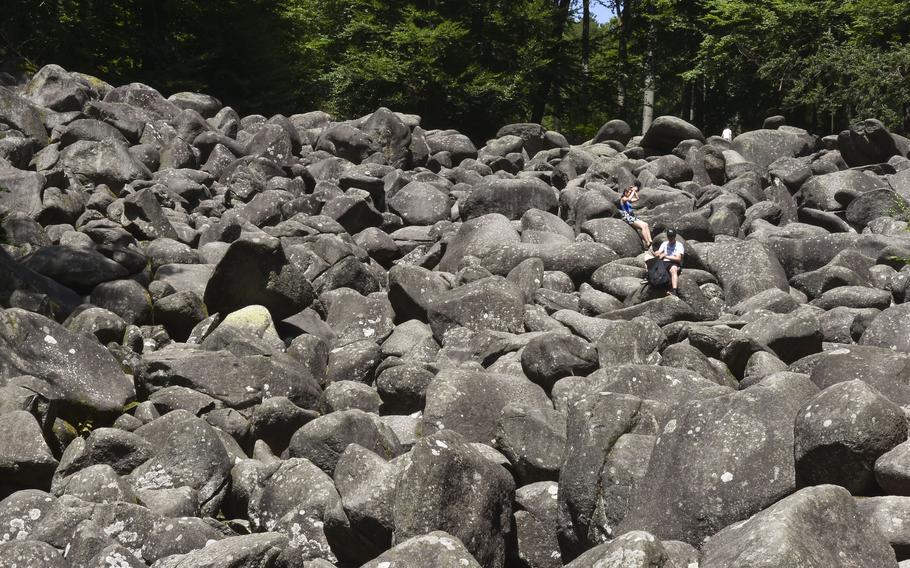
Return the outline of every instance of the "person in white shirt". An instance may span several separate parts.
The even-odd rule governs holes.
[[[655,256],[665,262],[671,277],[671,289],[669,293],[674,295],[678,295],[678,276],[681,269],[682,260],[685,253],[685,249],[683,243],[677,241],[676,236],[676,231],[671,228],[666,231],[667,240],[661,244]]]
[[[722,138],[728,141],[732,141],[733,137],[732,134],[732,130],[728,127],[723,130],[722,134]]]

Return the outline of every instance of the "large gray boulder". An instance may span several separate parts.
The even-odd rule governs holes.
[[[218,263],[205,288],[204,300],[209,312],[229,313],[250,305],[258,304],[267,308],[275,321],[289,317],[308,307],[316,299],[313,287],[300,268],[289,262],[276,239],[258,238],[236,240]]]
[[[810,379],[821,389],[825,389],[832,385],[853,380],[860,380],[868,384],[892,401],[901,406],[910,406],[910,389],[907,384],[910,377],[910,355],[886,348],[860,345],[849,345],[822,352],[810,372]]]
[[[851,167],[861,166],[888,162],[889,158],[900,154],[895,139],[884,125],[878,120],[873,118],[856,122],[847,130],[840,132],[837,138],[838,149],[847,165]]]
[[[333,475],[340,456],[350,444],[356,444],[390,460],[402,453],[402,448],[394,431],[379,419],[377,415],[357,409],[332,412],[309,422],[298,430],[291,438],[288,449],[288,455],[297,458],[306,458],[329,475]]]
[[[330,531],[347,523],[339,496],[331,477],[308,460],[301,458],[290,458],[270,465],[265,475],[254,488],[250,500],[250,519],[258,530],[274,530],[285,515],[297,509],[302,509],[314,520],[327,523]]]
[[[559,333],[551,333],[534,338],[523,348],[521,355],[521,367],[527,377],[549,391],[557,380],[568,376],[577,375],[585,376],[598,368],[598,353],[594,346],[580,337],[571,334]]]
[[[779,158],[786,157],[792,158],[805,155],[813,150],[805,138],[791,131],[779,130],[761,129],[742,133],[733,140],[732,148],[748,161],[753,163],[763,171],[767,171],[769,165]]]
[[[606,566],[620,566],[624,568],[674,568],[678,566],[673,560],[661,542],[652,534],[641,531],[632,531],[624,534],[609,542],[593,548],[568,564],[565,568],[602,568]]]
[[[57,245],[53,245],[41,248],[23,259],[22,264],[33,271],[48,277],[72,289],[85,293],[89,292],[98,284],[123,278],[128,275],[128,270],[118,263],[108,258],[94,249],[80,249]]]
[[[436,568],[477,568],[481,567],[459,539],[444,531],[436,530],[423,535],[418,535],[405,540],[362,566],[362,568],[422,568],[426,566],[432,566]]]
[[[0,378],[6,379],[22,375],[34,376],[47,384],[47,392],[42,394],[49,399],[60,401],[64,414],[76,416],[85,415],[108,419],[120,414],[126,404],[135,398],[136,394],[131,377],[125,374],[118,361],[94,339],[80,333],[73,333],[62,326],[40,315],[20,309],[0,310]]]
[[[601,368],[608,368],[623,364],[655,364],[658,360],[657,352],[667,340],[666,336],[654,322],[647,318],[635,318],[629,321],[604,320],[602,333],[596,343],[599,363]]]
[[[822,348],[822,336],[820,319],[816,309],[798,309],[786,314],[770,314],[756,319],[743,327],[742,332],[756,341],[760,344],[768,346],[781,360],[788,364],[793,362],[805,356],[820,352]]]
[[[823,211],[837,211],[843,208],[853,196],[877,189],[889,187],[887,183],[857,170],[844,170],[815,176],[808,180],[795,196],[800,207],[817,209]]]
[[[306,459],[292,458],[269,465],[261,479],[252,486],[249,516],[254,528],[286,532],[292,539],[290,552],[302,555],[305,559],[316,558],[336,559],[331,545],[339,552],[338,543],[353,548],[351,539],[346,544],[343,538],[350,537],[348,521],[344,513],[341,499],[330,477]],[[292,526],[297,523],[296,532]]]
[[[302,408],[316,409],[322,392],[317,382],[306,367],[288,356],[272,356],[254,355],[239,357],[228,351],[206,351],[185,347],[173,347],[145,355],[136,369],[136,386],[146,395],[170,386],[185,386],[206,394],[234,408],[245,408],[260,402],[264,398],[270,396],[285,396]]]
[[[693,371],[686,369],[648,364],[625,364],[602,368],[587,377],[584,383],[586,393],[607,392],[627,394],[649,400],[659,401],[670,405],[683,401],[707,398],[730,392],[729,388],[723,387]]]
[[[108,139],[101,141],[78,140],[61,151],[58,165],[65,171],[69,171],[79,179],[94,185],[105,184],[116,190],[135,180],[148,180],[152,178],[150,170],[130,153],[125,145],[114,140]]]
[[[796,487],[793,452],[793,420],[804,402],[818,391],[807,379],[770,378],[764,382],[739,392],[704,400],[685,402],[671,412],[656,441],[648,469],[629,513],[619,530],[648,530],[662,539],[684,541],[696,546],[723,527],[747,518],[792,492]]]
[[[736,242],[712,243],[701,244],[695,247],[701,261],[707,269],[715,275],[723,288],[725,302],[731,306],[739,303],[769,288],[777,288],[785,292],[789,290],[787,276],[777,257],[765,246],[754,240]]]
[[[515,509],[514,514],[518,555],[521,565],[537,568],[561,568],[563,563],[556,532],[558,483],[554,482],[539,482],[525,485],[516,490]]]
[[[51,545],[40,541],[32,540],[14,540],[3,542],[0,546],[0,566],[8,567],[29,566],[40,566],[44,568],[66,568],[68,564],[61,553]]]
[[[21,212],[33,216],[38,214],[42,209],[42,191],[46,183],[45,177],[39,173],[18,169],[4,161],[0,161],[0,186],[5,190],[0,192],[0,212]]]
[[[451,203],[448,195],[430,183],[413,181],[399,190],[389,199],[388,204],[391,210],[399,214],[405,222],[411,225],[432,225],[437,222],[448,219],[451,208]]]
[[[627,144],[632,137],[632,131],[630,126],[624,120],[614,119],[605,123],[598,131],[593,140],[596,143],[611,140],[615,140],[623,144]]]
[[[34,299],[41,303],[46,302],[49,308],[48,315],[61,322],[83,303],[82,299],[77,293],[53,280],[26,267],[12,257],[4,250],[0,248],[0,304],[12,307],[16,306],[16,298]]]
[[[904,414],[900,407],[859,379],[832,385],[805,403],[796,417],[794,427],[794,448],[797,482],[802,486],[830,483],[841,485],[855,494],[868,494],[875,491],[874,466],[877,459],[907,439],[908,428]]]
[[[492,445],[496,438],[498,419],[503,408],[510,403],[520,405],[530,409],[547,409],[553,407],[542,388],[521,376],[489,372],[453,369],[444,369],[437,374],[427,387],[423,423],[424,435],[442,430],[455,430],[469,442],[479,442]]]
[[[431,153],[448,152],[451,156],[453,165],[457,165],[465,159],[477,159],[477,151],[476,147],[468,137],[454,130],[445,130],[443,131],[435,131],[426,137],[426,143]]]
[[[397,114],[382,106],[369,116],[360,128],[374,143],[387,163],[395,168],[410,168],[412,159],[412,154],[410,147],[412,140],[411,130]]]
[[[502,277],[489,277],[446,291],[440,292],[431,297],[427,310],[429,323],[437,339],[441,339],[447,331],[455,327],[463,327],[477,331],[488,330],[516,333],[523,332],[524,314],[524,295],[520,288]]]
[[[445,531],[459,539],[483,568],[503,568],[507,555],[507,544],[511,531],[511,509],[515,489],[514,482],[506,470],[486,458],[465,441],[463,437],[451,430],[445,430],[420,439],[411,451],[411,461],[402,472],[393,506],[395,528],[394,541],[401,543],[413,537],[439,530]]]
[[[910,498],[906,497],[887,495],[889,496],[861,498],[856,499],[857,507],[862,515],[881,532],[889,542],[895,553],[898,560],[903,562],[910,559],[910,528],[906,527],[903,521],[910,510]]]
[[[650,127],[641,140],[640,145],[647,149],[652,149],[665,154],[670,153],[681,141],[693,139],[704,142],[705,138],[701,131],[696,127],[680,118],[672,116],[661,116],[654,120]]]
[[[146,113],[154,120],[170,120],[176,118],[181,110],[178,106],[164,98],[158,91],[147,85],[140,83],[132,83],[127,85],[118,86],[105,95],[104,102],[109,103],[123,103],[140,109]]]
[[[545,270],[566,272],[577,285],[589,279],[598,268],[618,258],[617,254],[607,246],[599,243],[573,243],[569,244],[551,243],[547,244],[525,243],[500,243],[490,247],[481,255],[482,265],[494,274],[505,276],[522,262],[530,258],[539,258],[544,264]]]
[[[411,319],[427,322],[427,309],[436,293],[449,289],[449,283],[438,272],[434,272],[418,266],[403,264],[392,267],[388,272],[388,298],[392,305],[395,312],[396,321],[400,322]]]
[[[199,509],[207,515],[216,514],[226,493],[232,464],[216,429],[200,418],[191,417],[174,425],[163,445],[159,447],[153,457],[132,471],[129,478],[132,487],[136,492],[189,487],[197,492]]]
[[[890,189],[881,188],[862,193],[850,202],[846,209],[845,215],[848,222],[859,231],[863,230],[871,222],[881,217],[888,217],[905,221],[910,217],[910,204],[907,199]]]
[[[624,435],[632,434],[648,436],[655,433],[658,427],[656,414],[663,413],[656,406],[637,397],[602,391],[583,397],[569,406],[565,458],[559,477],[558,500],[558,535],[560,546],[567,558],[573,558],[588,548],[612,538],[617,534],[615,521],[620,520],[626,511],[627,497],[616,504],[613,497],[629,491],[636,480],[611,478],[607,463],[614,447]],[[614,506],[606,509],[608,501]]]
[[[537,178],[500,179],[491,178],[472,188],[470,192],[459,205],[459,211],[463,221],[498,212],[510,219],[520,219],[524,213],[532,208],[554,213],[558,207],[558,196],[556,190]]]
[[[0,414],[0,467],[0,497],[5,498],[12,493],[21,489],[32,488],[46,490],[50,489],[53,473],[58,464],[44,440],[41,428],[33,415],[23,410]]]
[[[566,442],[566,418],[563,413],[546,407],[536,408],[518,404],[509,404],[503,408],[497,426],[496,447],[508,459],[515,477],[521,485],[544,480],[557,480],[563,459]]]
[[[905,353],[910,353],[910,302],[893,306],[885,310],[873,319],[868,326],[860,339],[860,344],[884,348]]]
[[[334,482],[341,497],[345,513],[351,523],[352,531],[356,532],[369,545],[371,557],[379,555],[391,547],[394,524],[392,516],[392,505],[397,484],[401,463],[406,457],[392,463],[357,444],[349,444],[340,457],[333,476]]]
[[[45,127],[41,110],[26,99],[16,94],[6,87],[0,86],[0,120],[23,132],[26,136],[34,140],[41,147],[48,145],[48,133]]]
[[[472,219],[461,224],[457,232],[449,238],[445,253],[439,263],[438,269],[453,273],[457,272],[465,256],[474,256],[481,257],[495,245],[522,242],[519,233],[512,225],[507,217],[497,213],[493,213]]]
[[[220,540],[211,542],[204,547],[184,555],[170,556],[155,563],[160,568],[257,568],[274,566],[277,558],[281,552],[288,544],[288,538],[284,535],[273,532],[230,537]]]
[[[848,491],[832,485],[822,485],[803,489],[771,506],[744,522],[735,524],[714,535],[703,548],[700,565],[704,568],[778,568],[783,566],[860,568],[874,566],[885,568],[897,568],[894,553],[884,536],[860,513]]]

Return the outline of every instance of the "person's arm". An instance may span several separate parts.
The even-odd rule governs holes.
[[[676,249],[674,251],[674,255],[668,258],[670,261],[680,263],[681,265],[683,255],[684,253],[684,249],[681,245],[677,245]]]

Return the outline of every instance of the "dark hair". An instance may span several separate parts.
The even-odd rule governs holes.
[[[635,180],[635,183],[634,181],[633,186],[637,189],[641,189],[642,185],[642,182],[639,180]]]

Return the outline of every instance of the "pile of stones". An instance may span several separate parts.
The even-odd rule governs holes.
[[[378,568],[893,567],[910,558],[910,449],[906,411],[910,401],[910,142],[870,118],[835,136],[820,138],[774,117],[731,141],[705,134],[679,117],[659,117],[643,138],[615,119],[580,146],[537,124],[509,124],[480,148],[458,131],[424,129],[420,117],[380,109],[360,119],[339,121],[325,113],[243,117],[211,96],[195,93],[162,94],[143,83],[118,86],[49,64],[24,82],[0,75],[0,565],[63,568],[317,568],[359,566]],[[620,191],[637,180],[643,185],[636,211],[660,241],[672,227],[687,250],[677,296],[647,286],[642,239],[617,216]]]

